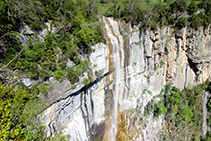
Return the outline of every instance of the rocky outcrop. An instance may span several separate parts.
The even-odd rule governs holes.
[[[140,108],[139,114],[143,114],[144,108],[153,97],[159,94],[163,87],[168,83],[173,83],[173,85],[181,89],[203,82],[209,77],[211,72],[210,63],[211,52],[209,49],[211,46],[211,32],[210,28],[206,29],[200,28],[196,30],[186,27],[178,31],[166,26],[159,28],[154,32],[149,30],[141,31],[136,27],[131,27],[130,23],[117,22],[110,18],[103,19],[105,37],[108,39],[106,44],[101,43],[92,46],[93,51],[88,57],[92,74],[94,81],[85,87],[82,83],[82,77],[75,90],[71,89],[71,85],[67,80],[61,83],[51,80],[52,86],[49,90],[47,95],[41,98],[46,99],[49,106],[44,113],[44,122],[48,127],[47,135],[52,135],[64,128],[64,133],[71,136],[70,140],[96,140],[100,139],[109,140],[115,140],[115,136],[117,129],[117,113],[136,108],[138,104]],[[162,127],[163,118],[155,119],[151,116],[146,118],[144,116],[141,120],[143,124],[141,125],[137,122],[132,123],[141,129],[138,140],[158,140],[159,131]],[[138,119],[133,118],[134,121],[138,121]]]
[[[56,28],[55,27],[51,27],[50,23],[46,22],[45,25],[46,29],[45,27],[44,29],[39,31],[31,29],[28,25],[22,27],[18,29],[19,31],[19,37],[20,41],[22,44],[26,44],[26,43],[30,38],[34,39],[38,39],[42,41],[44,40],[44,38],[48,33],[48,31],[50,31],[54,33],[56,32]]]

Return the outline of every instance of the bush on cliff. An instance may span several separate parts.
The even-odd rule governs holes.
[[[30,94],[27,90],[20,88],[21,89],[15,91],[13,84],[8,87],[0,83],[0,134],[0,138],[4,140],[41,140],[45,137],[44,128],[44,127],[36,116],[39,114],[42,109],[42,105],[43,105],[38,99]]]
[[[189,14],[195,14],[193,13],[197,12],[198,8],[194,1],[190,1],[192,2],[188,5],[187,10]]]
[[[195,86],[191,88],[187,88],[181,91],[175,87],[170,84],[167,84],[161,92],[160,95],[153,97],[155,98],[159,97],[160,101],[156,103],[153,101],[149,102],[145,108],[144,109],[144,115],[146,116],[150,114],[152,114],[156,117],[161,115],[165,117],[165,123],[166,129],[170,129],[173,131],[165,130],[161,131],[162,134],[161,137],[162,138],[170,139],[174,136],[179,136],[183,135],[183,137],[187,138],[191,138],[195,140],[198,140],[203,137],[199,134],[201,133],[202,115],[203,114],[201,110],[202,108],[202,96],[205,91],[209,91],[211,86],[209,82],[209,81],[202,84]],[[211,100],[210,98],[207,104],[207,105],[209,116],[207,118],[208,123],[207,124],[208,128],[211,124],[210,107]],[[204,139],[209,138],[209,131],[207,135]],[[186,129],[190,129],[188,130],[186,131]],[[184,134],[183,134],[184,130],[185,132]]]
[[[68,138],[60,134],[57,134],[53,137],[47,137],[45,132],[46,128],[40,120],[39,118],[41,115],[40,113],[43,111],[44,107],[44,102],[41,102],[37,96],[39,94],[35,91],[33,91],[30,94],[28,90],[22,88],[18,88],[13,85],[7,86],[3,85],[0,81],[0,139],[4,141],[9,140],[28,140],[32,141],[39,140],[49,141],[52,140],[57,140],[66,141]]]

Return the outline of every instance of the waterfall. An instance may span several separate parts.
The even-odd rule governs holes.
[[[111,124],[111,141],[115,141],[116,137],[117,130],[118,124],[117,126],[118,116],[118,97],[119,93],[120,77],[120,64],[119,47],[119,43],[117,37],[114,35],[113,35],[112,31],[104,18],[103,19],[103,20],[105,24],[106,29],[108,38],[110,38],[110,42],[112,46],[112,51],[113,52],[109,53],[113,55],[113,63],[115,67],[115,72],[114,83],[115,81],[114,87],[113,102],[114,102],[112,119]]]

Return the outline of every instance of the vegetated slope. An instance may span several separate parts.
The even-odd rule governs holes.
[[[14,88],[18,89],[14,85],[6,86],[1,83],[0,84],[0,139],[4,141],[11,140],[44,140],[48,141],[53,140],[59,140],[64,141],[68,139],[68,138],[60,134],[58,134],[53,137],[47,137],[46,133],[45,132],[45,127],[42,123],[39,117],[40,117],[44,106],[44,102],[41,102],[37,96],[38,93],[35,91],[29,91],[20,87],[19,86],[18,90],[14,90]]]
[[[158,26],[168,25],[174,28],[181,28],[187,25],[189,25],[194,28],[198,28],[199,26],[203,26],[206,28],[209,24],[211,21],[210,14],[211,16],[211,1],[209,0],[194,1],[194,0],[190,1],[178,0],[172,1],[174,0],[167,0],[161,1],[163,0],[157,1],[158,2],[147,0],[149,1],[143,1],[141,2],[137,0],[130,1],[126,0],[122,0],[117,2],[116,2],[107,10],[106,14],[113,17],[117,19],[120,19],[128,21],[132,21],[133,24],[137,24],[139,25],[141,29],[151,28],[152,30],[156,30]]]
[[[97,3],[94,1],[79,0],[81,1],[43,1],[39,0],[35,1],[11,1],[7,0],[2,2],[1,13],[1,58],[1,67],[5,68],[1,70],[1,79],[5,79],[10,73],[16,71],[16,73],[27,76],[34,79],[45,79],[50,76],[59,68],[63,70],[66,65],[64,61],[69,59],[73,62],[74,66],[69,69],[74,70],[74,74],[65,74],[69,79],[73,83],[78,80],[78,76],[85,70],[87,69],[87,62],[81,61],[79,57],[79,52],[83,52],[87,53],[90,52],[89,46],[103,40],[99,19],[97,16],[98,10]],[[25,46],[21,45],[16,36],[20,34],[18,33],[22,26],[29,25],[34,30],[43,30],[45,22],[48,22],[57,29],[56,33],[49,32],[48,34],[42,42],[35,36],[29,40]],[[3,67],[14,58],[20,51],[22,53],[6,67]],[[57,73],[56,79],[59,79],[61,74]],[[8,69],[12,71],[8,73]]]

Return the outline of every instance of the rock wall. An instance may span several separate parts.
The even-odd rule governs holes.
[[[211,70],[210,66],[211,54],[211,31],[210,27],[205,30],[202,28],[195,30],[188,27],[176,31],[173,29],[165,26],[154,32],[149,30],[140,32],[139,27],[133,27],[128,23],[114,21],[112,18],[105,18],[101,21],[104,25],[104,33],[107,40],[106,44],[100,43],[92,46],[93,52],[87,58],[90,63],[91,72],[94,79],[92,83],[86,86],[82,85],[83,77],[81,77],[77,85],[76,89],[72,90],[71,85],[67,80],[60,83],[53,80],[48,81],[53,84],[46,96],[41,96],[42,100],[47,99],[48,108],[44,111],[44,122],[48,127],[47,135],[52,135],[63,129],[63,133],[71,136],[70,141],[81,140],[115,140],[117,128],[117,113],[136,108],[138,104],[141,107],[140,114],[144,112],[144,106],[156,95],[158,95],[165,84],[170,83],[181,89],[203,82],[210,76]],[[138,136],[138,140],[159,140],[157,135],[162,126],[163,118],[154,119],[151,115],[150,117],[142,117],[142,125],[135,123],[132,124],[140,127],[141,131]],[[119,41],[117,44],[115,40]]]

